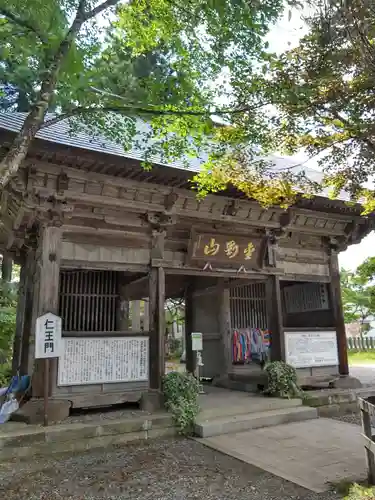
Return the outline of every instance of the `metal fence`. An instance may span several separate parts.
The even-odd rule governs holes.
[[[363,338],[359,337],[351,337],[347,338],[347,347],[349,351],[371,350],[375,350],[375,337],[373,337],[363,336]]]

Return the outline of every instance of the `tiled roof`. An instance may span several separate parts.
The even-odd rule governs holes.
[[[137,142],[142,142],[142,138],[150,129],[149,125],[140,119],[137,119],[136,126],[137,132],[133,140],[133,147],[127,151],[120,145],[102,136],[96,135],[94,138],[89,132],[85,132],[83,126],[73,134],[68,118],[41,130],[37,133],[36,137],[43,140],[72,147],[75,147],[97,152],[144,161],[144,151],[140,148],[136,146]],[[21,128],[27,113],[11,112],[0,112],[0,129],[18,132]],[[168,166],[175,168],[186,168],[186,161],[189,169],[198,173],[200,165],[206,160],[203,158],[189,158],[179,161],[174,161],[170,163],[166,163],[160,156],[152,156],[148,159],[156,164]],[[54,116],[47,116],[48,119]]]
[[[43,140],[71,147],[75,147],[106,154],[143,161],[144,159],[144,151],[136,144],[142,142],[142,138],[150,129],[149,125],[140,119],[137,119],[136,124],[137,133],[133,139],[133,145],[129,150],[125,150],[122,146],[102,136],[97,135],[94,137],[87,131],[83,131],[83,128],[73,134],[68,120],[66,119],[41,130],[37,133],[36,137]],[[286,157],[272,155],[268,158],[273,162],[273,169],[280,170],[287,168],[292,168],[295,173],[303,170],[310,179],[318,183],[322,181],[322,173],[319,171],[298,163],[295,159]],[[155,155],[148,158],[150,161],[159,165],[198,172],[201,165],[208,159],[202,156],[194,158],[189,157],[167,162],[159,156]],[[14,132],[18,132],[21,128],[27,113],[11,112],[0,112],[0,129],[8,130]],[[344,201],[349,200],[348,194],[342,191],[337,198]],[[323,189],[320,195],[328,197],[328,191]]]

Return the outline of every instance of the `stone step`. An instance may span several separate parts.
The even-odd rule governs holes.
[[[209,437],[224,434],[236,433],[254,429],[307,420],[318,418],[317,408],[303,407],[298,407],[284,408],[266,411],[216,418],[212,418],[208,420],[200,420],[198,417],[195,427],[195,432],[198,437]]]
[[[49,455],[53,453],[72,452],[81,452],[89,449],[102,448],[115,445],[123,445],[129,442],[176,435],[176,430],[170,415],[162,413],[158,414],[129,418],[111,419],[99,421],[57,424],[46,427],[34,425],[27,425],[20,427],[18,423],[9,423],[0,425],[0,462],[15,458],[28,458],[35,455]]]

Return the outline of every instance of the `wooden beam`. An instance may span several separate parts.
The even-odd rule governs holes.
[[[150,388],[156,390],[160,391],[165,368],[165,315],[164,311],[165,293],[165,277],[163,268],[152,268],[149,275],[149,310],[150,332]]]
[[[330,258],[330,270],[331,282],[330,289],[331,307],[332,307],[335,324],[337,340],[339,364],[339,371],[340,375],[349,375],[346,334],[344,315],[342,302],[339,265],[338,260],[338,256],[336,252],[332,250]]]
[[[34,330],[33,325],[33,313],[36,307],[37,298],[36,293],[35,281],[38,275],[36,267],[36,253],[34,247],[27,250],[25,265],[25,283],[24,290],[25,294],[24,301],[24,307],[19,303],[17,311],[16,326],[17,329],[17,321],[20,324],[22,315],[22,327],[20,361],[20,368],[21,374],[30,374],[33,367],[30,364],[30,339]]]
[[[26,267],[26,258],[21,265],[19,286],[18,289],[18,297],[16,317],[16,324],[14,340],[13,345],[12,368],[12,374],[16,375],[21,366],[20,367],[21,362],[22,342],[24,331],[25,315],[26,299],[29,274]]]
[[[223,355],[223,362],[220,375],[223,377],[227,377],[232,365],[231,333],[230,322],[230,290],[227,281],[222,278],[218,280],[218,285],[217,289],[219,304],[219,313],[220,317],[219,324],[221,343]]]
[[[148,296],[149,288],[148,290],[149,278],[147,275],[141,277],[134,280],[129,283],[123,285],[123,296],[125,300],[132,301],[136,301]]]
[[[131,303],[131,324],[132,330],[136,331],[140,331],[141,320],[140,313],[141,315],[140,304],[140,300],[132,300]]]
[[[39,249],[40,253],[39,270],[39,290],[36,291],[39,297],[37,311],[37,317],[49,312],[58,314],[59,298],[59,287],[62,231],[61,227],[51,226],[42,226],[40,234],[41,245]],[[36,360],[33,382],[33,396],[43,397],[44,367],[44,363],[40,360]],[[57,381],[57,359],[51,359],[49,364],[50,368],[49,377],[49,396],[55,391]],[[35,323],[32,328],[35,329]]]
[[[283,322],[280,280],[278,276],[270,276],[267,281],[266,286],[266,303],[268,319],[269,323],[268,326],[271,332],[271,361],[285,360],[285,346]]]
[[[194,354],[192,350],[192,339],[191,335],[193,330],[193,296],[194,288],[192,279],[191,278],[185,290],[185,341],[186,369],[188,373],[193,373],[195,368],[195,358]]]

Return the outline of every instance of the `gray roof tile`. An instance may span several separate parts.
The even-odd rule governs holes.
[[[137,132],[133,140],[133,145],[130,149],[126,150],[120,145],[102,136],[98,135],[94,137],[86,130],[85,132],[83,127],[77,132],[72,133],[71,127],[68,118],[41,130],[37,133],[36,137],[43,140],[71,147],[75,147],[106,154],[143,161],[144,159],[144,151],[136,144],[142,141],[142,137],[150,130],[150,126],[145,122],[140,119],[136,119],[136,128]],[[301,164],[296,164],[296,159],[272,155],[268,158],[273,162],[273,168],[276,170],[280,169],[291,168],[297,173],[303,170],[310,179],[318,183],[322,181],[323,176],[321,172]],[[160,156],[154,155],[148,159],[156,164],[168,167],[188,170],[194,172],[199,172],[201,166],[208,158],[203,156],[195,158],[188,157],[169,162],[164,161]],[[21,128],[27,113],[11,112],[0,112],[0,128],[14,132],[18,132]],[[349,200],[348,193],[341,192],[337,199],[345,201]],[[319,194],[328,198],[328,190],[324,189]],[[49,119],[54,116],[48,116]]]

